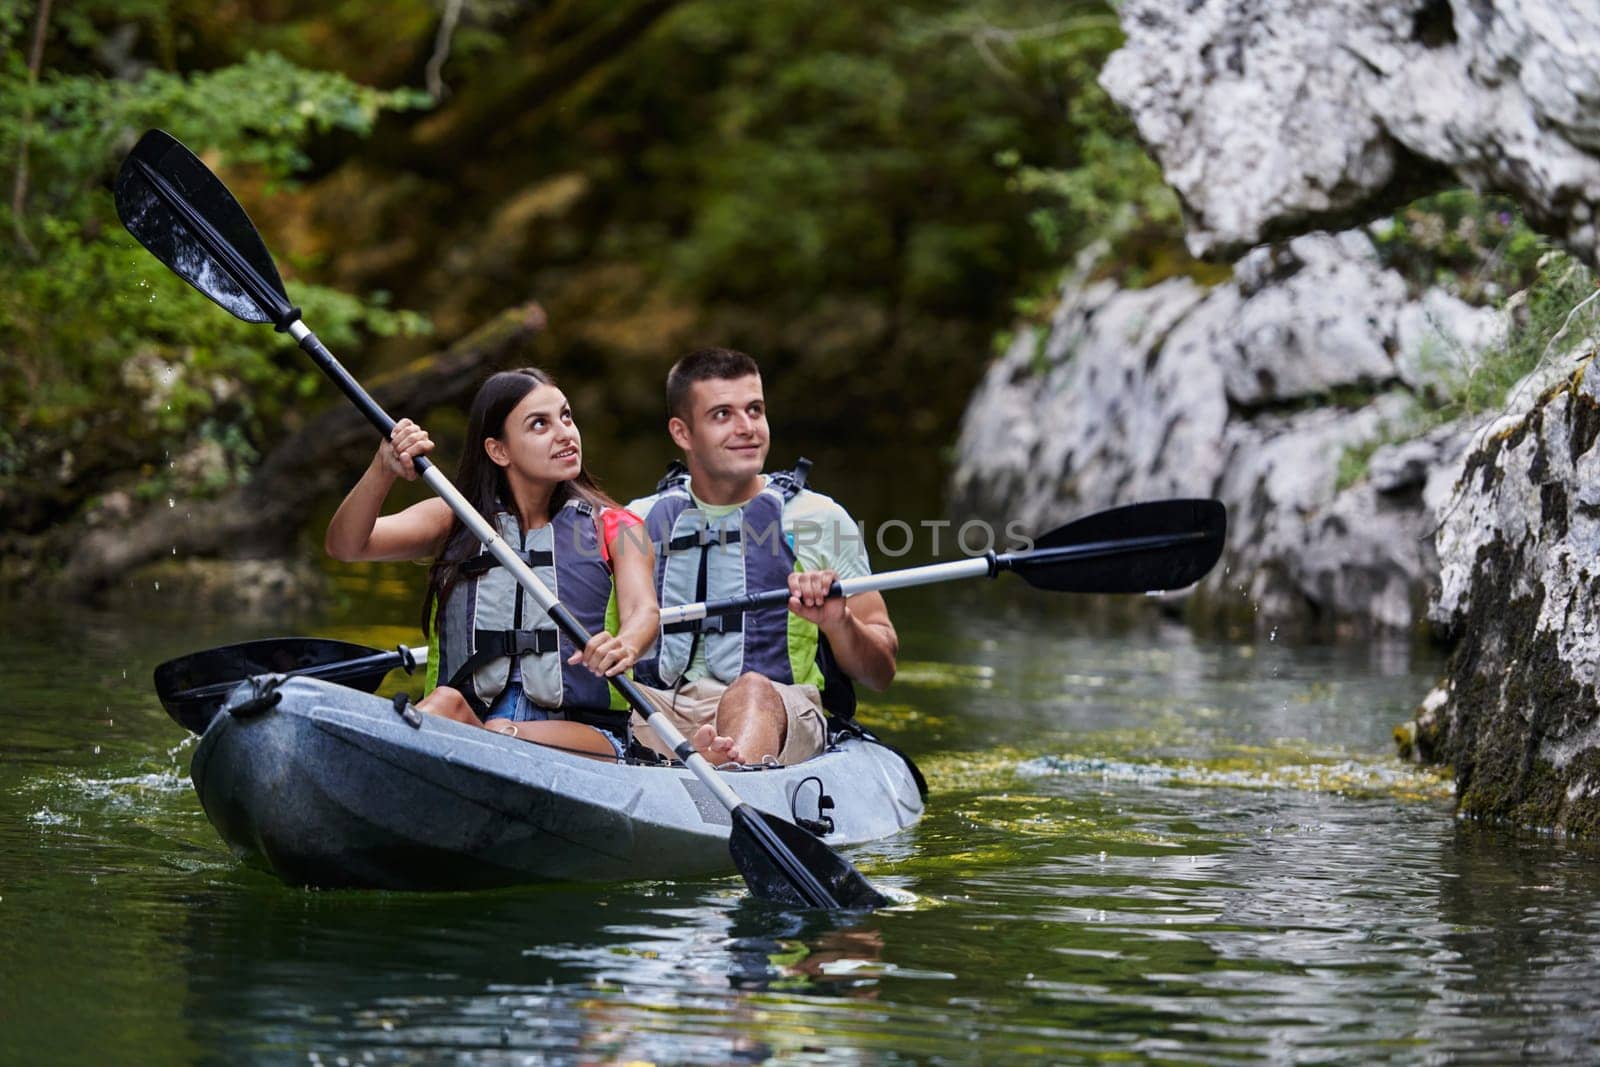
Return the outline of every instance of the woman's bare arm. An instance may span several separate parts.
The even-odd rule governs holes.
[[[387,517],[381,514],[382,506],[397,477],[413,481],[418,475],[411,460],[432,450],[433,445],[426,432],[406,418],[397,423],[392,438],[379,447],[365,473],[341,503],[330,522],[325,539],[325,550],[334,558],[345,562],[415,560],[436,555],[449,531],[454,517],[442,499],[426,500]]]

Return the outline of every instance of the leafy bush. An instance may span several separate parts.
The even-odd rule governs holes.
[[[65,66],[32,73],[25,58],[35,5],[0,0],[0,95],[13,104],[0,113],[0,155],[22,192],[19,211],[10,198],[0,208],[0,228],[13,250],[0,263],[0,418],[0,502],[16,517],[8,532],[27,532],[56,521],[128,470],[137,471],[140,495],[160,493],[178,470],[170,459],[198,445],[222,449],[224,462],[188,491],[218,491],[247,469],[312,383],[310,365],[287,356],[284,344],[210,306],[133,241],[116,218],[109,182],[123,156],[146,127],[165,127],[234,178],[282,190],[307,162],[301,147],[309,137],[335,129],[365,135],[383,110],[418,106],[425,98],[413,91],[384,92],[360,86],[337,74],[302,69],[273,54],[252,54],[242,62],[189,76],[149,68],[133,79],[107,76],[81,57],[105,42],[95,17],[154,18],[160,5],[75,6],[53,30],[69,42],[59,50]],[[329,344],[354,343],[364,335],[424,331],[422,316],[388,308],[381,293],[362,301],[315,285],[296,284],[294,294]]]
[[[1391,218],[1369,228],[1380,256],[1386,264],[1403,275],[1415,293],[1438,285],[1471,304],[1491,304],[1531,285],[1536,277],[1538,261],[1550,245],[1525,223],[1513,202],[1504,197],[1483,195],[1459,188],[1418,200]]]
[[[1528,287],[1498,302],[1508,314],[1509,327],[1500,342],[1476,353],[1453,352],[1440,360],[1440,386],[1417,395],[1402,417],[1377,438],[1345,451],[1339,461],[1337,488],[1342,489],[1364,478],[1372,454],[1387,444],[1413,439],[1444,423],[1491,413],[1509,402],[1511,390],[1539,366],[1570,351],[1575,344],[1587,340],[1592,344],[1600,328],[1600,301],[1593,272],[1567,254],[1550,250],[1548,241],[1538,241],[1540,254],[1528,268],[1518,264],[1515,269],[1532,271]],[[1506,247],[1516,240],[1517,223],[1504,224]],[[1512,278],[1510,258],[1503,259],[1503,278]],[[1468,272],[1481,280],[1489,272]]]

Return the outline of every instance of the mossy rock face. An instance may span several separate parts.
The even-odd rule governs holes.
[[[1581,371],[1562,388],[1546,393],[1518,423],[1488,437],[1468,462],[1458,501],[1445,520],[1439,539],[1444,578],[1435,616],[1460,636],[1445,679],[1395,736],[1404,756],[1454,767],[1460,812],[1470,816],[1583,834],[1600,831],[1600,578],[1600,565],[1592,564],[1600,550],[1600,458],[1595,451],[1598,402]]]

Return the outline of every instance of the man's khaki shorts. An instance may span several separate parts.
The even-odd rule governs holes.
[[[783,699],[787,724],[783,748],[777,757],[779,763],[786,766],[801,762],[821,752],[825,744],[826,728],[819,689],[812,685],[774,684]],[[715,723],[717,707],[728,686],[712,678],[701,678],[673,690],[637,686],[655,708],[663,712],[687,738],[703,725]],[[630,716],[635,739],[654,750],[670,756],[672,750],[661,741],[647,722],[636,711]],[[761,754],[741,754],[750,762],[759,761]]]

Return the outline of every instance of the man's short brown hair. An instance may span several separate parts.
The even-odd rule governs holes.
[[[697,382],[709,380],[730,380],[759,375],[759,369],[752,357],[736,350],[718,347],[696,349],[678,360],[669,372],[666,381],[666,398],[669,417],[677,417],[689,423],[692,413],[687,408],[690,389]]]

